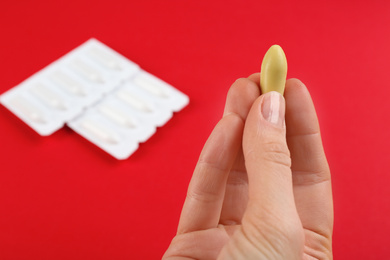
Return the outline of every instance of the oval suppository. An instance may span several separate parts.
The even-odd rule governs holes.
[[[278,45],[272,45],[266,53],[263,59],[261,67],[260,83],[262,94],[272,91],[276,91],[283,95],[286,81],[287,71],[287,62],[285,54],[282,48]]]

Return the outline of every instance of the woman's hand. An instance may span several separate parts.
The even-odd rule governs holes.
[[[260,96],[259,83],[259,72],[247,78],[237,80],[231,87],[228,94],[223,118],[219,121],[206,143],[201,154],[190,183],[180,219],[178,230],[163,258],[167,260],[178,259],[332,259],[333,207],[329,167],[323,150],[316,112],[309,93],[303,83],[296,79],[287,80],[284,98],[276,92],[270,92]]]

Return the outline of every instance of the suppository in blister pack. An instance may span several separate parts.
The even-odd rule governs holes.
[[[158,79],[145,71],[142,71],[130,79],[125,81],[122,85],[94,106],[88,108],[86,112],[75,119],[68,122],[68,126],[90,141],[109,153],[118,159],[124,159],[129,157],[138,147],[138,143],[145,141],[156,132],[156,127],[164,125],[172,116],[174,111],[178,111],[188,104],[188,97],[166,83]]]
[[[140,70],[139,66],[130,61],[95,39],[91,39],[30,77],[17,86],[3,94],[0,98],[0,102],[20,118],[28,125],[41,135],[45,136],[53,133],[62,127],[64,123],[73,118],[82,112],[84,108],[89,106],[101,99],[103,95],[110,92],[126,79],[131,77]]]
[[[45,136],[53,133],[59,129],[66,123],[78,133],[118,159],[125,159],[138,148],[138,143],[145,141],[156,131],[156,127],[165,124],[172,116],[172,112],[178,111],[188,104],[188,97],[168,84],[140,69],[140,67],[126,58],[95,39],[91,39],[35,74],[17,86],[0,96],[0,102],[29,126],[41,135]]]

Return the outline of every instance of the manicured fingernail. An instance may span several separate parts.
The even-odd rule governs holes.
[[[272,91],[265,94],[264,95],[262,107],[262,114],[265,119],[269,122],[283,129],[283,125],[285,113],[284,99],[278,92]]]

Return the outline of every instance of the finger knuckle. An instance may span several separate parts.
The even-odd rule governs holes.
[[[289,167],[291,167],[291,160],[290,153],[286,145],[286,144],[278,142],[268,142],[263,144],[263,152],[262,156],[265,161],[269,161],[270,162],[275,163]]]
[[[217,198],[218,200],[218,188],[213,185],[209,183],[203,183],[204,185],[190,187],[192,188],[187,191],[186,198],[186,200],[200,203],[205,204],[213,203]]]

